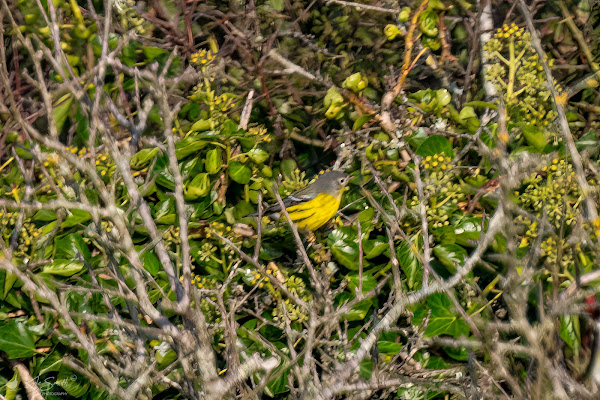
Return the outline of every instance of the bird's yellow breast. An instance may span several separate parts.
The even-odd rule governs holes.
[[[315,230],[322,226],[335,216],[341,201],[341,194],[337,197],[327,194],[320,193],[313,199],[303,203],[296,205],[287,208],[290,218],[301,229]]]

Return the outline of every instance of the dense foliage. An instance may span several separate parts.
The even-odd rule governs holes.
[[[210,398],[387,398],[410,399],[475,398],[594,398],[600,378],[594,375],[594,329],[599,275],[599,148],[598,144],[600,5],[591,1],[526,2],[450,0],[390,1],[229,0],[135,2],[131,0],[0,0],[0,94],[0,250],[0,394],[7,398]],[[335,168],[352,175],[336,218],[316,232],[300,231],[286,220],[248,216],[308,185],[320,171]]]

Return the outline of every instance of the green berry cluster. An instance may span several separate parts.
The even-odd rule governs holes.
[[[113,4],[115,10],[119,18],[120,25],[126,30],[130,30],[131,29],[135,30],[138,34],[142,35],[147,32],[143,25],[146,21],[145,19],[140,17],[138,13],[134,7],[136,2],[133,0],[115,0]]]
[[[172,246],[175,246],[180,244],[180,228],[176,226],[166,230],[163,234],[163,237],[164,245],[168,248]]]
[[[310,182],[306,177],[306,173],[303,171],[298,170],[300,169],[296,169],[283,180],[281,186],[283,190],[282,196],[288,196],[298,190],[308,185]]]
[[[451,158],[443,154],[437,154],[427,157],[421,161],[422,168],[429,173],[423,179],[424,192],[425,198],[429,200],[426,206],[427,220],[430,225],[434,228],[439,228],[450,225],[449,217],[459,208],[458,204],[462,202],[466,201],[466,196],[459,183],[456,182],[457,173],[450,163]],[[410,208],[418,214],[420,205],[418,197],[416,193],[407,203]]]
[[[559,265],[560,265],[562,271],[568,272],[568,269],[574,265],[574,260],[573,249],[567,244],[565,239],[560,239],[554,236],[550,236],[543,241],[540,246],[543,251],[543,255],[545,258],[545,263],[550,267],[558,262],[559,246],[561,250],[561,257]]]
[[[569,227],[575,223],[578,211],[578,207],[582,199],[582,196],[573,167],[563,159],[556,158],[547,166],[542,168],[541,173],[534,174],[524,181],[524,189],[514,193],[522,207],[540,217],[543,215],[558,229],[563,222]]]
[[[538,56],[531,44],[531,35],[523,28],[519,28],[514,23],[498,29],[490,41],[485,45],[484,49],[488,54],[489,59],[486,77],[503,96],[509,118],[516,122],[525,121],[530,124],[542,128],[548,125],[558,116],[553,109],[551,94],[546,85],[546,78]],[[548,62],[552,66],[552,59]],[[560,91],[560,86],[556,88]]]
[[[14,249],[13,256],[19,258],[29,256],[30,251],[32,250],[42,233],[42,229],[37,227],[29,220],[26,219],[22,225],[18,236],[16,249]],[[0,209],[0,230],[2,238],[8,246],[16,225],[19,215],[17,212],[9,212]]]
[[[108,153],[97,153],[95,162],[96,166],[96,169],[103,178],[111,178],[116,168],[115,162],[112,159]],[[80,152],[83,150],[85,154],[88,151],[85,149],[81,149]]]
[[[302,309],[301,307],[295,304],[288,298],[277,303],[277,307],[273,311],[272,315],[274,320],[279,322],[283,325],[286,319],[286,314],[291,322],[300,322],[298,323],[306,322],[308,318],[307,310]],[[290,276],[284,283],[289,291],[299,298],[305,301],[310,301],[312,297],[309,291],[308,291],[304,282],[301,278],[294,276]]]
[[[211,50],[202,49],[195,53],[190,56],[190,62],[196,65],[204,66],[209,64],[215,59],[215,55],[213,54]]]
[[[202,297],[207,297],[207,298],[202,299],[199,306],[209,323],[221,323],[221,316],[215,305],[217,300],[216,294],[213,290],[217,288],[217,280],[209,277],[200,276],[192,272],[191,275],[191,284],[198,289],[208,291],[207,295]],[[183,282],[183,276],[179,278]]]

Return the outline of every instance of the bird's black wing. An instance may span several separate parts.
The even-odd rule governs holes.
[[[284,205],[286,209],[292,206],[303,203],[312,199],[314,196],[307,195],[303,195],[299,192],[289,196],[282,200]],[[281,208],[279,203],[276,203],[263,210],[263,215],[267,216],[271,214],[275,214],[281,212]],[[258,216],[258,212],[246,215],[247,216]]]

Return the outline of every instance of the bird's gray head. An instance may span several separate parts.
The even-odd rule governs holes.
[[[346,186],[350,179],[349,175],[341,171],[337,170],[333,170],[324,173],[318,177],[316,181],[312,185],[317,193],[325,193],[329,194],[333,196],[338,196],[341,190]]]

